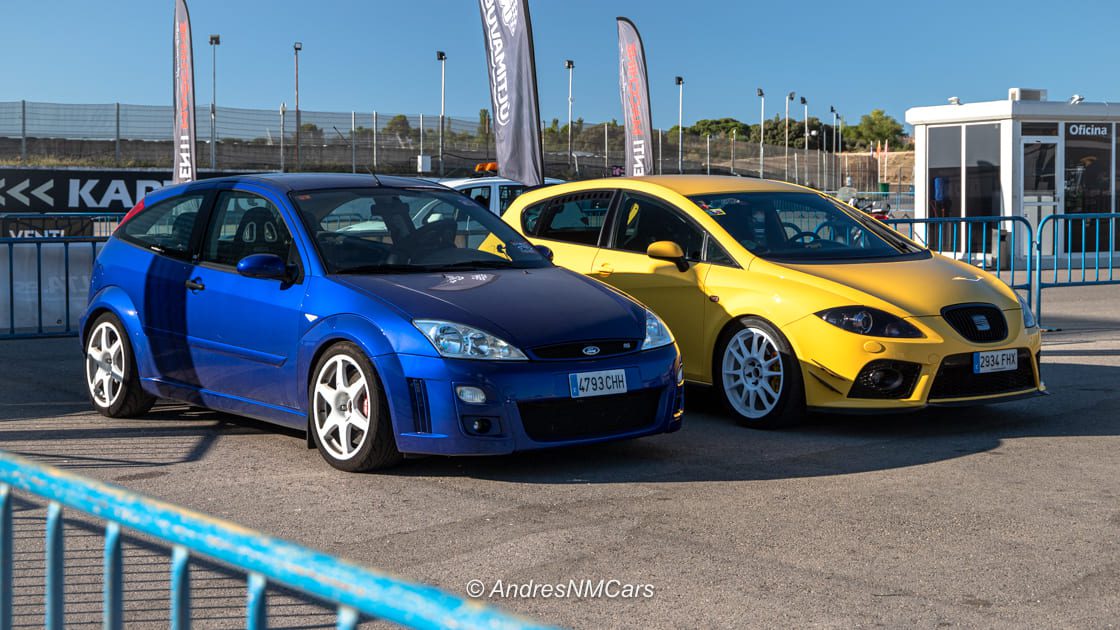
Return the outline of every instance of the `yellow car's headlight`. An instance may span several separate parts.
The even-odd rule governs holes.
[[[823,320],[846,331],[862,335],[881,337],[906,338],[920,338],[925,336],[916,327],[901,318],[878,309],[862,306],[846,306],[829,309],[815,313]]]

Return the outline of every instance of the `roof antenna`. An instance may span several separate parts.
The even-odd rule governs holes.
[[[382,186],[382,184],[379,179],[377,175],[367,166],[365,168],[369,174],[373,177],[375,181],[378,186]]]

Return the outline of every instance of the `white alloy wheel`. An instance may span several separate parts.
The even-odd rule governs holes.
[[[785,377],[781,352],[774,340],[767,332],[754,327],[747,327],[736,333],[727,343],[721,363],[721,373],[723,389],[728,402],[736,412],[750,419],[764,418],[773,411],[779,402]]]
[[[97,406],[107,409],[113,406],[124,389],[125,368],[127,357],[120,331],[111,321],[103,321],[89,334],[86,351],[86,368],[87,384],[92,399]]]
[[[344,354],[337,354],[324,363],[317,374],[313,390],[312,410],[314,426],[320,445],[331,457],[345,461],[354,457],[367,439],[370,426],[370,395],[369,386],[362,370],[354,359]]]

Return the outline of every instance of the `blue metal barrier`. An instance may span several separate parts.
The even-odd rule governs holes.
[[[1035,245],[1037,298],[1034,308],[1040,322],[1042,317],[1042,290],[1048,287],[1120,284],[1120,274],[1116,273],[1114,264],[1117,246],[1117,230],[1120,226],[1120,213],[1065,213],[1048,215],[1039,223]],[[1050,281],[1046,280],[1044,271],[1050,271]],[[1105,250],[1102,257],[1102,245]],[[1048,257],[1050,264],[1045,264]]]
[[[922,243],[933,251],[965,261],[993,274],[1012,288],[1026,292],[1028,304],[1033,301],[1032,280],[1034,237],[1032,225],[1025,218],[1018,216],[986,216],[982,217],[947,217],[890,219],[883,221],[911,239]],[[1017,278],[1017,272],[1022,272],[1022,278]],[[923,230],[916,230],[915,226],[922,226]]]
[[[64,627],[64,547],[62,521],[63,506],[106,520],[104,555],[103,627],[112,630],[123,628],[123,566],[121,550],[122,527],[154,537],[172,547],[171,604],[170,627],[182,630],[190,627],[190,568],[192,552],[227,564],[247,573],[246,624],[249,629],[266,628],[266,586],[272,581],[337,606],[337,628],[355,628],[361,614],[415,628],[476,628],[517,630],[544,627],[429,586],[414,584],[222,521],[112,486],[83,478],[0,450],[0,630],[12,629],[13,555],[12,488],[49,500],[46,533],[45,627],[52,630]]]
[[[101,244],[107,241],[107,237],[26,238],[0,238],[0,301],[4,312],[0,313],[0,339],[31,337],[72,336],[76,334],[77,316],[85,306],[90,274]],[[49,258],[50,273],[44,274],[44,254]],[[26,290],[17,290],[17,286],[29,287],[34,284],[34,297]],[[28,319],[26,309],[34,303],[34,313]],[[33,254],[34,262],[25,261],[25,254]],[[54,321],[47,321],[48,308]]]

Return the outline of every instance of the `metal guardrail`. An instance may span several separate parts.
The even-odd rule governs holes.
[[[271,581],[337,607],[337,628],[352,629],[362,614],[417,629],[471,628],[522,630],[544,627],[432,587],[415,584],[179,507],[72,474],[0,451],[0,630],[12,629],[13,555],[12,488],[48,500],[46,534],[45,627],[54,630],[65,626],[63,506],[106,520],[103,566],[103,627],[112,630],[123,628],[124,572],[121,535],[124,528],[151,536],[171,546],[170,628],[181,630],[191,627],[190,567],[192,553],[228,564],[247,573],[246,627],[252,630],[267,627],[266,588]]]
[[[954,217],[890,219],[883,221],[911,239],[922,243],[932,250],[947,256],[958,258],[993,274],[1012,288],[1026,292],[1028,304],[1033,305],[1034,295],[1032,269],[1033,265],[1034,235],[1032,224],[1024,218],[1017,216],[991,216],[987,217]],[[1024,272],[1021,280],[1017,279],[1017,272]]]

